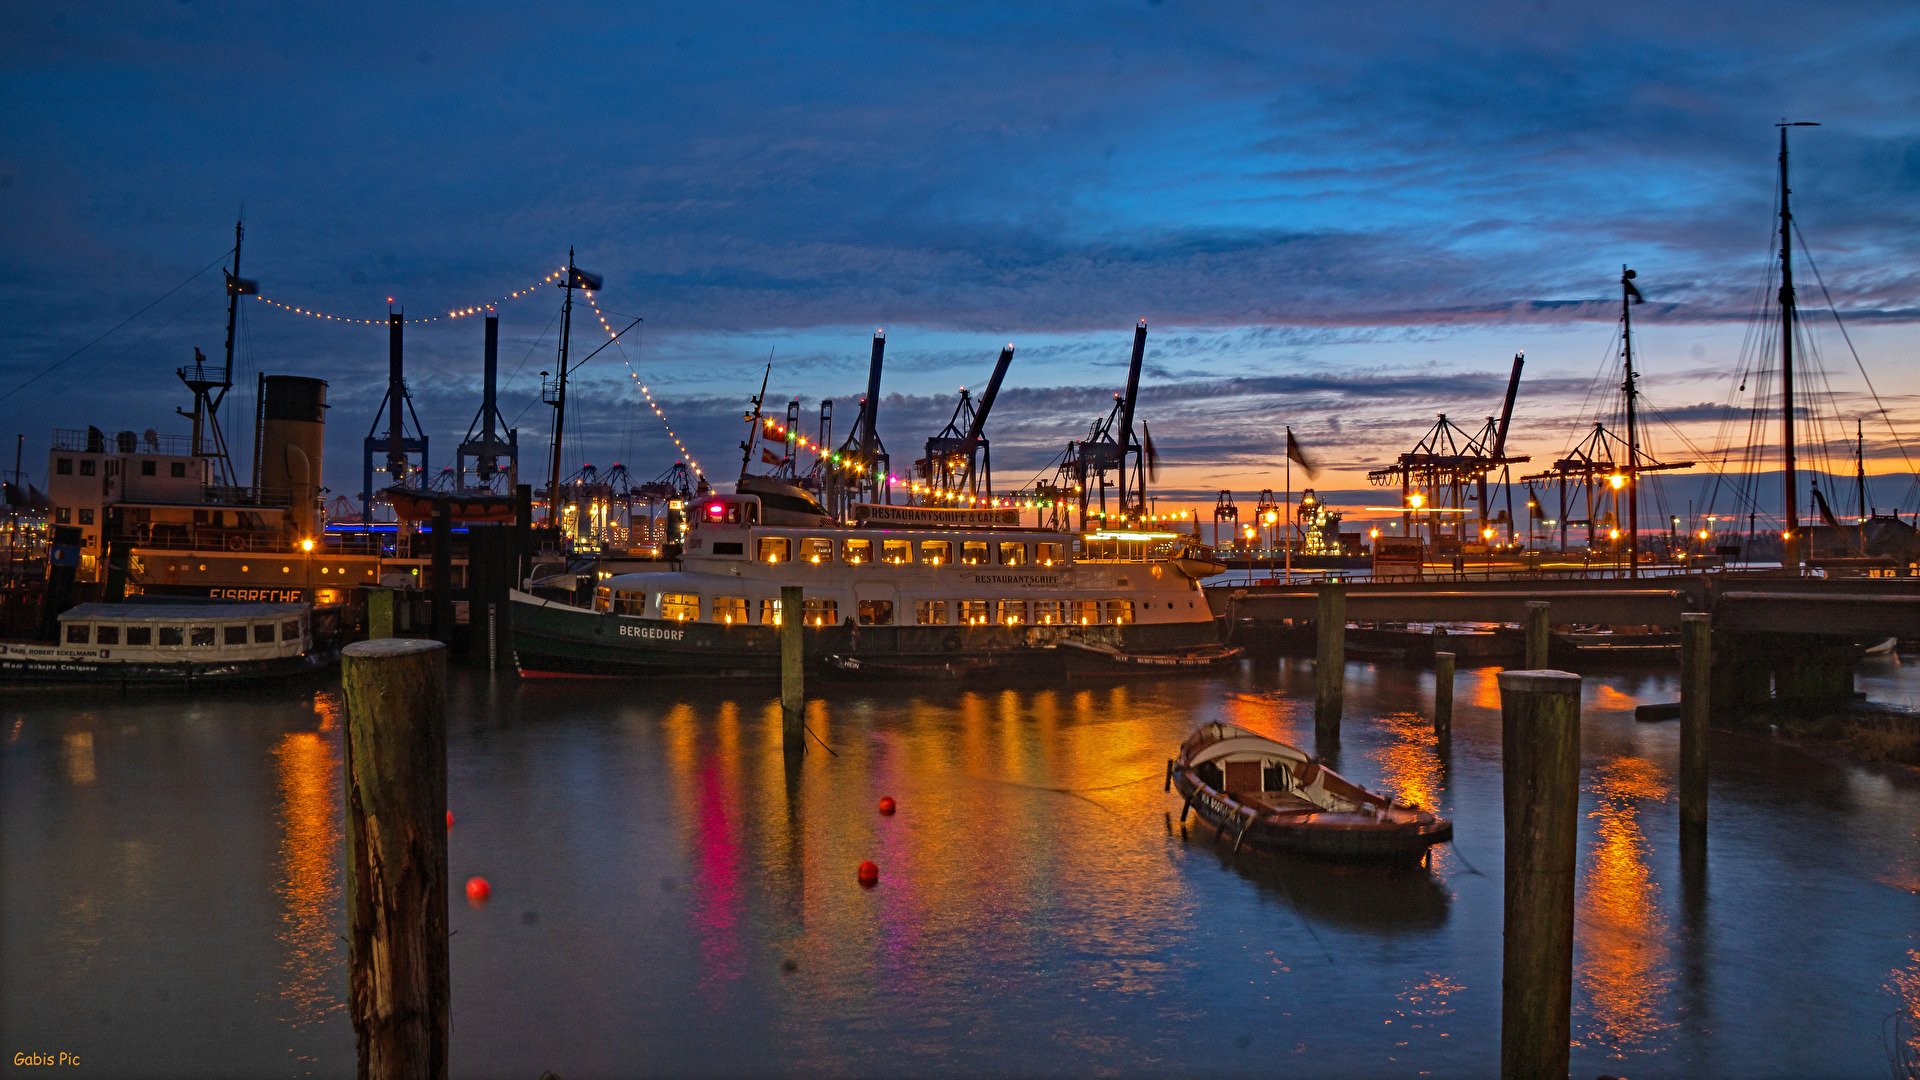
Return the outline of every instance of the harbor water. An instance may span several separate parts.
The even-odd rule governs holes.
[[[1352,779],[1453,817],[1457,836],[1426,872],[1392,873],[1228,853],[1162,789],[1167,759],[1196,724],[1226,719],[1314,751],[1310,662],[1268,659],[1202,678],[813,686],[806,721],[816,737],[797,775],[783,764],[776,685],[736,681],[509,680],[451,671],[449,749],[453,1075],[465,1077],[746,1076],[1486,1076],[1498,1074],[1502,910],[1501,752],[1496,668],[1461,671],[1450,752],[1439,753],[1426,720],[1432,672],[1395,664],[1349,663],[1343,745],[1328,760]],[[7,1052],[75,1053],[69,1076],[351,1076],[342,870],[342,699],[336,686],[202,697],[12,698],[0,703],[0,1029]],[[1677,839],[1677,725],[1635,723],[1633,705],[1678,697],[1672,671],[1593,673],[1585,682],[1572,1076],[1883,1076],[1920,1031],[1920,781],[1753,733],[1715,732],[1707,864],[1683,871]],[[1862,670],[1861,685],[1882,701],[1920,700],[1920,670],[1887,657]],[[460,888],[473,875],[491,882],[491,901],[473,907]],[[855,881],[862,859],[881,867],[876,888]]]

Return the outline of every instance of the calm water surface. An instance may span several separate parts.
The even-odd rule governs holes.
[[[494,896],[483,908],[452,901],[454,1073],[460,1076],[758,1075],[1163,1075],[1484,1076],[1497,1074],[1501,930],[1500,730],[1494,668],[1461,672],[1451,753],[1439,756],[1425,722],[1431,672],[1350,664],[1344,744],[1332,760],[1349,777],[1453,816],[1458,838],[1427,873],[1393,875],[1227,854],[1161,787],[1166,759],[1196,723],[1225,719],[1313,749],[1310,663],[1279,660],[1210,678],[1013,686],[816,687],[808,724],[837,754],[812,749],[797,777],[784,770],[773,685],[493,681],[456,671],[449,715],[452,879],[486,876]],[[10,700],[0,711],[0,904],[4,1049],[81,1054],[74,1076],[351,1075],[341,865],[341,698],[312,689],[205,699]],[[1634,723],[1632,705],[1676,697],[1675,679],[1662,674],[1595,674],[1586,681],[1573,1076],[1888,1076],[1890,1038],[1911,1037],[1920,1009],[1920,787],[1908,776],[1813,757],[1764,737],[1716,733],[1710,858],[1703,871],[1682,873],[1676,838],[1677,726]],[[1920,700],[1920,671],[1885,660],[1860,680],[1880,700]],[[882,866],[880,886],[860,889],[853,872],[863,858]],[[873,810],[882,794],[900,803],[891,819]]]

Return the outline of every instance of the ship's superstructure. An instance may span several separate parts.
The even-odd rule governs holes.
[[[846,669],[890,670],[1053,669],[1084,659],[1104,666],[1128,657],[1209,656],[1219,637],[1198,581],[1212,566],[1189,538],[1173,533],[1116,531],[1069,532],[1019,527],[1016,509],[961,510],[859,503],[851,507],[854,525],[837,523],[802,489],[760,477],[732,495],[714,494],[693,503],[682,562],[674,571],[614,576],[600,583],[591,612],[521,596],[516,612],[516,644],[523,670],[609,674],[657,672],[772,672],[780,662],[776,627],[795,613],[805,624],[809,660]],[[780,608],[783,585],[803,589],[803,610],[790,614]]]

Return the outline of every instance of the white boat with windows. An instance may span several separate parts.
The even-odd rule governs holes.
[[[762,477],[744,480],[735,494],[712,494],[692,503],[682,554],[675,570],[613,576],[600,582],[591,611],[516,592],[513,619],[518,666],[528,674],[778,673],[782,587],[802,588],[806,657],[811,667],[876,674],[959,674],[986,669],[1017,671],[1202,667],[1239,655],[1222,644],[1199,580],[1218,566],[1191,535],[1151,531],[1058,531],[1020,526],[1018,510],[856,504],[851,525],[839,523],[802,487]]]
[[[83,603],[59,615],[56,643],[0,643],[0,685],[76,684],[110,686],[178,686],[279,679],[326,669],[332,653],[315,650],[309,606],[297,603],[236,603],[196,600],[135,599],[126,603]]]

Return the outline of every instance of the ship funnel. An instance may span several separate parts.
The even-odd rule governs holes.
[[[260,484],[262,501],[270,505],[285,498],[289,507],[288,522],[297,537],[316,536],[321,528],[319,500],[324,446],[327,381],[297,376],[264,376],[262,389],[261,468]]]

